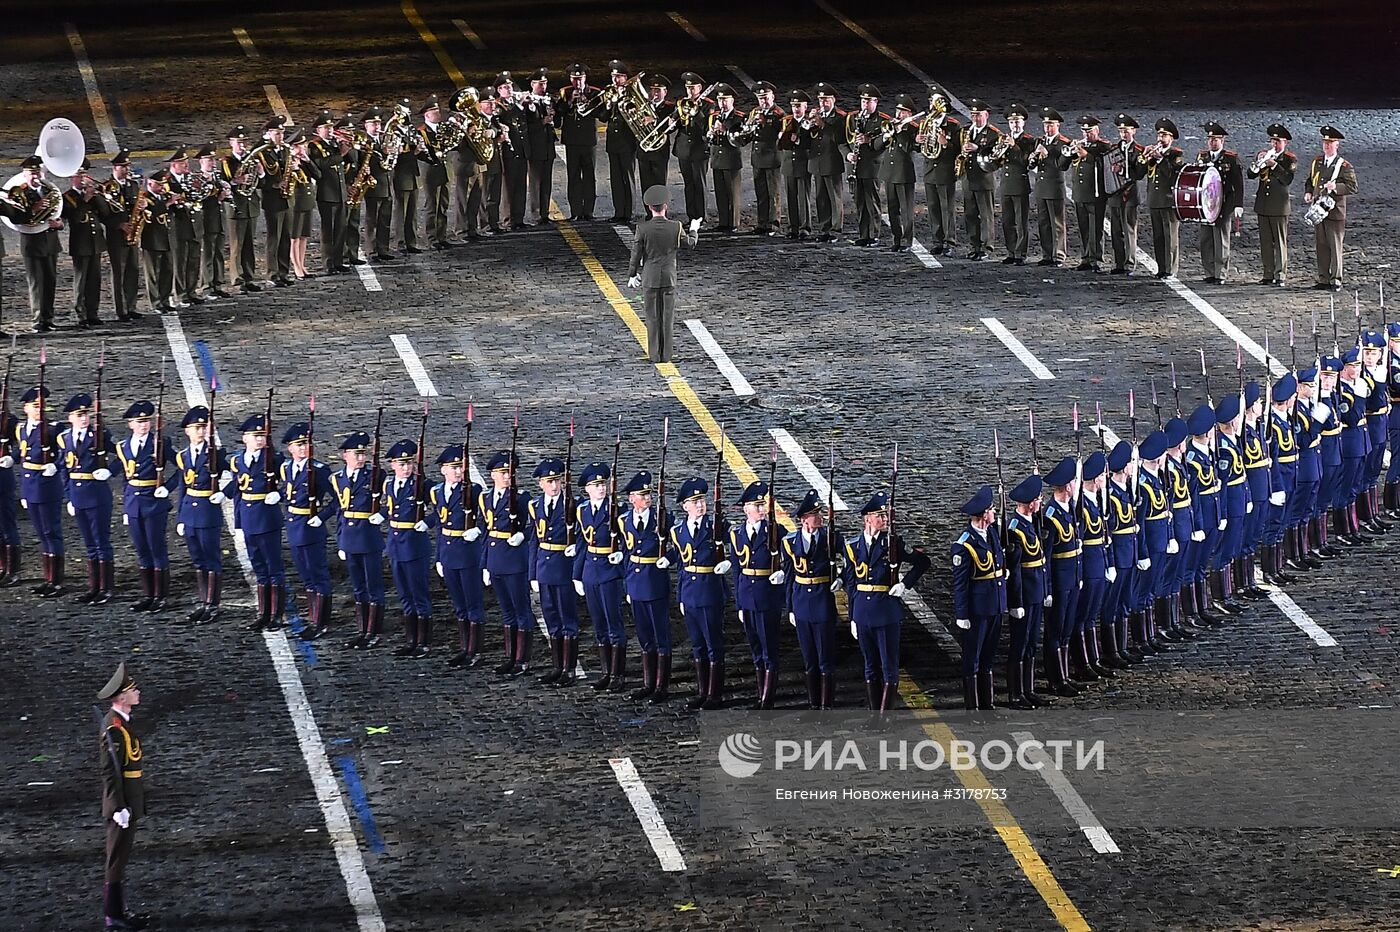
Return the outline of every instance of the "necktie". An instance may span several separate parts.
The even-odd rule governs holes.
[[[395,486],[395,495],[397,496],[402,490],[404,486],[404,479],[397,479]]]
[[[646,520],[645,516],[639,516],[636,523],[638,534],[644,533],[646,526]]]
[[[358,470],[353,470],[348,474],[348,478],[350,485],[354,485],[357,479],[358,475]]]
[[[294,484],[297,481],[304,467],[299,464],[294,467],[292,474],[292,480]]]
[[[132,446],[132,455],[134,459],[139,457],[144,444],[144,439],[133,439]]]

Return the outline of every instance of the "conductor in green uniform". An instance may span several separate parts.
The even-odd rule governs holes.
[[[103,788],[102,810],[106,831],[103,908],[106,929],[142,929],[149,923],[149,917],[126,913],[123,891],[123,878],[133,845],[137,824],[144,815],[144,798],[142,782],[143,754],[140,742],[131,731],[131,714],[140,701],[140,689],[122,663],[97,696],[98,703],[111,703],[102,719],[99,751]]]
[[[648,218],[637,225],[629,266],[629,287],[645,289],[645,319],[648,337],[648,356],[653,363],[671,362],[676,280],[676,257],[681,245],[693,248],[697,244],[700,218],[692,218],[688,228],[679,222],[666,218],[670,192],[664,185],[653,185],[643,193],[643,202],[648,212]]]

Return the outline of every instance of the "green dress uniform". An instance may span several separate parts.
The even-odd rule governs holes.
[[[1137,176],[1146,180],[1146,194],[1152,228],[1154,258],[1158,267],[1157,278],[1162,279],[1176,276],[1179,269],[1180,251],[1179,239],[1180,219],[1175,210],[1173,189],[1178,175],[1185,164],[1184,152],[1180,148],[1168,147],[1157,158],[1141,157],[1137,164]],[[1158,130],[1163,127],[1159,121]]]
[[[879,179],[885,183],[889,223],[893,237],[892,251],[905,251],[912,247],[914,220],[914,188],[915,172],[913,157],[917,127],[913,122],[894,132],[888,142],[883,135],[876,141],[879,163]],[[913,102],[910,98],[900,101],[900,106],[912,109]]]
[[[206,174],[210,193],[201,204],[200,220],[203,230],[201,285],[207,295],[227,297],[226,287],[228,283],[227,246],[224,206],[228,197],[225,186],[217,170]],[[215,154],[212,144],[203,149],[211,156]]]
[[[365,192],[363,205],[365,252],[381,260],[391,260],[390,248],[392,219],[392,180],[383,160],[383,133],[372,135],[373,144],[359,154],[360,163],[356,165],[357,172],[364,159],[369,159],[369,176],[375,183]],[[364,122],[381,119],[379,107],[374,107],[364,115]]]
[[[778,135],[785,116],[781,108],[775,105],[760,111],[758,115],[748,114],[751,133],[740,138],[751,141],[750,158],[756,202],[756,232],[764,236],[775,232],[779,224],[780,210],[780,161],[777,145]],[[776,88],[768,82],[757,82],[755,90],[770,90],[776,93]]]
[[[234,284],[246,293],[262,289],[256,278],[254,236],[260,209],[260,201],[255,186],[250,194],[243,194],[234,183],[249,153],[245,151],[243,157],[231,154],[220,160],[221,177],[232,186],[231,196],[225,204],[226,234],[229,250],[230,272]],[[246,128],[240,125],[230,132],[230,139],[247,139]],[[256,172],[255,166],[250,164],[247,171]],[[262,161],[263,152],[255,157]]]
[[[963,142],[977,146],[977,151],[963,156],[963,178],[964,222],[971,252],[968,258],[975,261],[984,258],[993,249],[994,231],[995,166],[983,167],[981,160],[988,159],[1002,132],[988,123],[981,128],[971,125],[965,130]],[[974,99],[968,106],[975,112],[987,109],[983,103]]]
[[[290,200],[282,191],[282,186],[290,161],[290,148],[284,144],[264,151],[263,158],[267,171],[259,183],[266,236],[264,258],[267,278],[276,285],[284,287],[290,283],[291,270],[290,253]]]
[[[418,134],[412,131],[411,123],[403,127],[409,138],[403,144],[392,171],[392,189],[393,193],[391,241],[396,242],[400,248],[412,253],[419,250],[417,225],[421,171],[418,158]],[[409,103],[406,99],[399,102],[400,113],[406,114],[411,112]]]
[[[1075,208],[1077,226],[1081,241],[1081,260],[1076,269],[1083,271],[1098,271],[1103,259],[1103,232],[1106,198],[1102,159],[1111,147],[1107,142],[1097,139],[1083,144],[1083,156],[1078,148],[1061,149],[1058,160],[1060,170],[1069,172],[1071,199]],[[1087,115],[1080,118],[1079,124],[1082,130],[1100,124],[1097,119]]]
[[[877,147],[882,138],[882,133],[890,117],[879,110],[869,113],[858,109],[847,114],[845,136],[855,155],[854,164],[848,163],[848,177],[853,180],[852,192],[856,206],[858,234],[854,245],[870,247],[877,245],[881,231],[881,208],[879,192],[880,159]],[[879,99],[879,90],[872,84],[863,84],[858,90],[862,99]],[[861,135],[866,137],[866,142],[857,144],[854,139]]]
[[[145,212],[147,218],[141,233],[140,243],[147,296],[152,309],[161,312],[172,309],[173,277],[170,230],[170,212],[166,201],[173,195],[166,195],[166,200],[148,196]],[[168,173],[163,170],[152,174],[151,179],[163,182]]]
[[[309,239],[312,225],[312,214],[316,211],[320,172],[315,162],[308,157],[297,166],[294,173],[291,202],[291,218],[289,226],[289,234],[292,239]]]
[[[785,116],[781,124],[777,143],[780,160],[780,167],[785,187],[785,201],[789,239],[807,238],[812,233],[811,210],[811,188],[812,176],[810,163],[814,137],[813,125],[810,118],[800,123],[791,116]],[[797,99],[805,100],[806,92],[802,92],[802,97]]]
[[[102,288],[101,257],[106,248],[104,224],[112,209],[100,195],[85,196],[75,188],[64,193],[62,215],[69,233],[68,250],[74,269],[74,310],[79,328],[101,324],[98,311]]]
[[[197,295],[200,279],[204,229],[202,204],[197,201],[191,202],[189,189],[190,173],[180,175],[170,172],[171,195],[179,195],[180,201],[170,206],[169,219],[174,293],[176,300],[191,304],[202,304],[204,300]]]
[[[552,195],[553,164],[557,157],[556,151],[557,131],[553,100],[546,94],[537,96],[533,94],[525,99],[524,109],[529,156],[527,178],[527,208],[534,210],[538,223],[551,223],[549,214]],[[547,80],[548,70],[540,67],[532,74],[532,81]],[[662,180],[664,184],[664,162]],[[645,157],[639,151],[639,158]],[[647,185],[643,179],[643,189]]]
[[[422,180],[424,185],[426,202],[425,235],[430,238],[433,248],[442,249],[448,246],[448,220],[454,183],[452,168],[449,162],[450,153],[442,150],[440,141],[445,132],[445,124],[424,122],[415,129],[418,141],[416,157],[422,164]],[[439,103],[434,96],[425,105],[425,110],[436,109]]]
[[[1323,221],[1315,226],[1317,261],[1317,287],[1340,290],[1343,274],[1343,243],[1347,212],[1347,197],[1355,195],[1359,189],[1354,167],[1339,154],[1331,161],[1320,155],[1313,159],[1305,185],[1305,192],[1315,198],[1325,194],[1325,184],[1335,182],[1336,191],[1332,194],[1335,204]],[[1328,129],[1335,135],[1329,138],[1342,139],[1341,133],[1329,127],[1324,127],[1323,138],[1328,138]]]
[[[956,243],[955,224],[955,202],[962,127],[958,120],[950,115],[944,119],[942,128],[947,140],[937,158],[924,157],[923,176],[927,211],[931,227],[930,252],[936,255],[951,252]]]
[[[726,114],[717,108],[709,115],[711,157],[710,162],[712,171],[717,214],[717,232],[736,232],[740,223],[742,158],[736,135],[742,125],[745,114],[734,108]],[[716,96],[733,95],[733,90],[722,84],[716,91]]]
[[[454,194],[455,202],[453,226],[458,235],[464,235],[470,240],[478,240],[481,234],[480,228],[483,212],[484,181],[487,165],[480,161],[476,150],[468,139],[464,139],[451,153],[452,174],[454,178]]]
[[[555,113],[565,151],[567,194],[571,221],[592,219],[596,198],[596,179],[595,174],[597,139],[597,111],[581,114],[579,110],[582,104],[595,96],[600,90],[586,83],[587,67],[575,62],[568,70],[570,77],[583,76],[585,80],[582,89],[571,84],[559,91]]]
[[[1010,144],[997,164],[1000,175],[1000,196],[1003,238],[1008,254],[1003,264],[1025,264],[1029,241],[1029,206],[1031,183],[1028,162],[1036,143],[1035,138],[1023,132],[1010,138]],[[1017,114],[1024,118],[1027,114],[1025,108],[1018,104],[1007,109],[1006,116]]]
[[[145,815],[143,782],[144,754],[140,741],[132,732],[129,715],[113,706],[102,716],[99,741],[99,766],[103,784],[102,811],[106,834],[103,905],[108,927],[141,928],[146,924],[146,917],[129,916],[126,911],[123,890],[124,876],[133,846],[138,823]],[[99,702],[111,701],[137,685],[121,663],[109,683],[96,695]],[[119,813],[125,813],[125,828],[113,818]]]
[[[669,167],[672,151],[672,141],[669,134],[661,146],[650,152],[644,151],[639,147],[637,156],[640,187],[644,191],[656,184],[664,186],[668,183]],[[675,103],[668,101],[653,105],[659,123],[667,120],[675,113]],[[664,76],[657,75],[650,80],[665,80]],[[541,213],[542,218],[547,214]]]
[[[818,110],[812,125],[813,146],[810,166],[813,177],[818,239],[828,243],[842,236],[844,220],[844,204],[843,181],[846,168],[845,156],[850,151],[844,133],[847,113],[835,106],[829,111]],[[824,85],[818,84],[817,93],[823,92]],[[825,85],[829,93],[834,94],[834,90]]]
[[[1222,205],[1220,214],[1214,223],[1201,225],[1199,242],[1205,279],[1208,283],[1221,283],[1227,278],[1231,256],[1231,233],[1235,209],[1243,206],[1243,171],[1236,151],[1222,148],[1219,152],[1211,152],[1208,148],[1197,153],[1197,163],[1214,165],[1220,174],[1222,185]],[[1206,123],[1207,134],[1224,135],[1226,131],[1217,123]]]
[[[671,363],[677,268],[676,257],[681,245],[693,248],[699,239],[696,233],[678,221],[663,217],[651,217],[637,224],[629,264],[629,277],[641,276],[645,299],[644,311],[648,337],[648,356],[653,363]],[[658,206],[668,200],[669,194],[661,185],[644,191],[644,203],[648,206]]]
[[[119,321],[129,321],[139,314],[136,309],[139,286],[139,247],[128,244],[122,226],[130,221],[131,211],[141,184],[129,175],[125,181],[119,182],[113,180],[106,183],[106,196],[113,208],[107,217],[106,243],[112,276],[114,307]],[[129,165],[129,150],[123,149],[111,160],[113,165]]]
[[[308,145],[308,155],[319,171],[316,200],[320,223],[321,252],[326,271],[332,275],[345,272],[346,230],[346,154],[337,138],[332,135],[330,139],[313,138]],[[316,126],[334,125],[329,111],[322,111],[316,120]]]
[[[1046,132],[1036,140],[1029,161],[1038,218],[1038,235],[1042,256],[1038,264],[1044,266],[1062,265],[1067,259],[1067,223],[1065,205],[1065,184],[1060,158],[1071,140],[1057,129],[1054,133]],[[1042,120],[1060,121],[1060,115],[1051,108],[1042,108]],[[1042,147],[1046,154],[1037,157],[1036,151]]]
[[[1297,165],[1296,155],[1285,150],[1274,157],[1273,164],[1257,169],[1252,164],[1247,171],[1247,177],[1259,179],[1253,208],[1259,220],[1261,258],[1264,276],[1261,284],[1284,285],[1287,274],[1288,225],[1292,207],[1289,188],[1295,176]],[[1287,133],[1286,129],[1276,124],[1269,128],[1271,137],[1279,130]]]
[[[1111,144],[1110,157],[1128,183],[1120,190],[1107,196],[1107,208],[1110,231],[1109,235],[1114,261],[1112,272],[1116,274],[1130,274],[1136,267],[1140,196],[1138,185],[1137,167],[1144,149],[1141,144],[1121,140]],[[1125,114],[1119,114],[1115,121],[1116,125],[1136,128],[1138,124]]]
[[[54,327],[54,304],[57,281],[57,259],[62,247],[57,231],[49,226],[37,233],[20,233],[20,252],[26,272],[29,299],[35,330],[46,333]],[[19,223],[30,223],[41,195],[35,189],[26,187],[11,190],[11,198],[21,205],[17,208],[5,203],[6,214]],[[38,156],[29,156],[22,164],[23,168],[37,168],[43,166]]]
[[[637,139],[618,106],[621,94],[606,107],[607,125],[604,150],[608,153],[610,182],[613,205],[612,223],[630,223],[633,218],[636,169]],[[631,77],[628,67],[617,59],[609,63],[610,78],[618,76]]]

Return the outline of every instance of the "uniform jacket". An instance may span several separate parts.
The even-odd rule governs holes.
[[[90,425],[81,443],[76,442],[73,427],[66,429],[59,435],[58,443],[61,454],[61,469],[65,482],[67,499],[77,509],[92,508],[111,505],[113,498],[109,482],[96,480],[92,474],[97,468],[108,468],[114,444],[109,432],[102,430],[103,443],[102,452],[96,450],[96,437]]]
[[[335,495],[331,481],[331,472],[327,464],[314,460],[305,460],[296,479],[292,478],[294,465],[290,458],[283,458],[279,468],[279,484],[285,516],[284,520],[288,545],[292,547],[324,546],[329,536],[329,521],[336,511]],[[321,527],[309,527],[307,521],[313,516],[319,516],[322,522]]]
[[[990,157],[992,151],[1002,134],[1000,130],[989,123],[979,130],[970,124],[966,131],[965,142],[976,144],[978,148],[976,152],[966,155],[964,159],[964,189],[968,191],[994,191],[995,168],[991,171],[984,171],[978,163],[978,156]]]
[[[577,112],[577,104],[596,94],[599,88],[587,85],[583,90],[579,90],[570,85],[559,90],[557,97],[559,104],[556,108],[556,124],[560,129],[561,142],[566,146],[580,146],[594,148],[597,144],[597,110],[585,116],[579,116]]]
[[[420,501],[420,484],[416,476],[400,481],[396,476],[390,476],[385,479],[382,497],[382,507],[389,529],[387,551],[391,561],[416,561],[429,559],[432,549],[432,535],[430,530],[416,531],[415,526],[421,519],[427,525],[427,490],[423,489]]]
[[[134,449],[134,438],[126,439],[116,446],[116,454],[119,459],[125,481],[123,501],[124,513],[129,516],[158,514],[168,512],[171,506],[170,498],[156,498],[154,494],[155,488],[162,484],[163,469],[169,459],[170,441],[166,437],[161,443],[161,462],[157,463],[155,455],[156,437],[153,433],[147,435],[138,454]]]
[[[679,221],[663,218],[650,217],[637,223],[630,259],[628,277],[641,275],[643,288],[675,288],[677,283],[676,266],[676,256],[682,243],[692,249],[698,241],[698,235]]]
[[[667,555],[671,563],[679,568],[678,598],[683,607],[698,608],[702,607],[722,608],[728,600],[729,590],[727,579],[714,572],[714,567],[726,558],[722,544],[717,546],[713,533],[713,518],[708,514],[700,520],[695,534],[691,535],[688,517],[684,517],[673,525],[669,533],[671,545]]]
[[[1007,571],[1007,604],[1010,609],[1034,607],[1040,604],[1049,590],[1049,572],[1044,545],[1038,534],[1034,521],[1016,512],[1007,522],[1005,534],[1006,542],[1005,560]]]
[[[1252,166],[1247,171],[1247,177],[1259,179],[1253,209],[1258,216],[1288,216],[1291,212],[1291,203],[1289,188],[1295,176],[1297,165],[1297,158],[1293,153],[1286,151],[1277,156],[1275,165],[1256,172]]]
[[[31,504],[62,501],[64,491],[64,480],[60,471],[51,477],[42,475],[43,464],[53,463],[57,469],[61,465],[61,456],[57,439],[62,429],[58,424],[36,424],[31,426],[27,419],[21,419],[16,426],[16,442],[14,458],[20,473],[20,497]]]
[[[216,488],[211,473],[210,455],[211,444],[206,440],[197,455],[192,452],[192,448],[187,448],[176,454],[176,469],[166,481],[167,488],[173,490],[178,486],[182,491],[177,520],[190,528],[221,527],[223,518],[221,507],[211,503],[210,498]],[[228,467],[228,459],[222,448],[215,448],[212,475],[218,478]]]
[[[629,510],[622,520],[621,544],[625,553],[625,588],[628,598],[634,601],[655,601],[669,598],[670,590],[669,572],[657,568],[656,561],[669,547],[669,538],[663,538],[659,525],[664,518],[653,508],[648,510],[644,527],[639,530],[637,512]]]
[[[102,811],[104,820],[110,821],[114,813],[127,808],[133,823],[144,815],[143,766],[143,753],[140,741],[132,732],[129,722],[116,709],[109,709],[102,722],[99,752],[100,767],[103,783]]]
[[[782,555],[771,551],[769,545],[769,524],[766,520],[759,522],[753,535],[748,534],[747,521],[735,523],[729,531],[729,551],[735,574],[735,597],[738,610],[748,612],[780,611],[784,607],[785,595],[783,587],[772,585],[769,580],[773,572],[782,568]]]
[[[1173,192],[1176,180],[1185,163],[1184,151],[1179,148],[1171,147],[1166,150],[1161,158],[1154,161],[1143,159],[1137,161],[1135,170],[1138,178],[1146,179],[1147,202],[1150,209],[1172,209],[1174,205],[1174,196]]]
[[[382,553],[384,549],[383,531],[368,520],[376,507],[372,474],[376,470],[369,464],[357,471],[353,481],[344,468],[331,475],[331,485],[338,509],[337,548],[348,554],[373,554]]]
[[[1001,541],[995,528],[989,528],[985,534],[977,531],[969,524],[953,543],[950,554],[953,572],[953,597],[955,618],[969,620],[994,618],[1006,612],[1008,607],[1007,578]]]
[[[542,495],[536,496],[527,504],[532,533],[527,535],[529,548],[530,578],[541,585],[572,586],[574,560],[577,556],[578,542],[574,542],[575,554],[571,557],[566,552],[571,529],[577,529],[577,502],[566,488],[556,499],[551,510],[546,515],[546,498]]]
[[[1345,221],[1347,197],[1356,195],[1358,191],[1357,177],[1353,166],[1345,159],[1338,154],[1337,158],[1341,163],[1334,180],[1333,175],[1335,166],[1326,166],[1323,156],[1319,155],[1313,159],[1305,185],[1305,193],[1319,195],[1327,182],[1336,180],[1336,192],[1332,195],[1336,203],[1325,219],[1331,221]]]
[[[1032,148],[1032,154],[1036,147],[1043,145],[1047,151],[1047,155],[1034,161],[1031,171],[1034,182],[1033,194],[1040,200],[1063,200],[1065,196],[1064,179],[1061,157],[1065,146],[1069,145],[1070,139],[1061,132],[1052,136],[1044,135],[1035,139],[1035,144]]]
[[[615,532],[612,520],[615,506],[610,499],[605,498],[596,506],[586,499],[578,505],[576,532],[577,548],[573,565],[572,578],[590,586],[622,579],[628,566],[627,561],[614,565],[607,559],[611,553],[624,551],[625,545]],[[651,554],[660,555],[659,545]]]
[[[852,620],[859,627],[880,627],[897,625],[902,621],[903,607],[900,600],[889,596],[888,591],[894,582],[903,582],[906,588],[912,587],[928,568],[931,563],[926,555],[907,546],[899,535],[895,534],[895,545],[902,558],[901,564],[908,562],[912,568],[900,578],[893,578],[888,555],[888,532],[883,532],[867,543],[863,533],[845,541],[845,563],[842,574]]]
[[[250,460],[250,453],[246,451],[234,455],[229,462],[229,469],[233,477],[227,495],[233,501],[235,510],[235,527],[243,530],[245,535],[251,535],[280,532],[283,521],[283,511],[277,504],[269,505],[266,501],[268,494],[277,489],[283,457],[268,448],[258,453],[256,460]]]
[[[1214,164],[1220,174],[1222,183],[1222,204],[1221,217],[1228,215],[1236,208],[1243,206],[1243,171],[1238,154],[1234,150],[1223,149],[1212,158],[1212,154],[1208,149],[1198,152],[1197,161],[1203,164]]]
[[[833,554],[828,544],[827,527],[820,527],[811,535],[810,544],[800,528],[785,535],[781,542],[782,564],[786,577],[785,583],[786,611],[794,615],[798,621],[815,624],[834,624],[838,619],[835,597],[830,585],[833,579]]]
[[[530,501],[527,493],[517,490],[513,513],[509,489],[503,490],[498,494],[494,488],[483,491],[478,506],[486,528],[486,549],[485,566],[494,575],[526,574],[531,571],[529,540],[532,530],[528,512]],[[508,540],[517,530],[527,539],[516,547],[509,546]]]
[[[106,249],[105,220],[112,212],[106,201],[100,196],[96,195],[85,201],[79,192],[70,189],[63,194],[62,217],[65,221],[69,236],[68,251],[71,256],[100,256]]]
[[[447,570],[480,570],[484,564],[484,521],[474,504],[480,501],[481,487],[474,483],[458,483],[449,494],[445,482],[434,485],[429,494],[429,507],[424,519],[438,530],[436,560]],[[483,536],[474,541],[466,540],[466,532],[471,526],[483,531]],[[473,505],[468,515],[468,505]]]

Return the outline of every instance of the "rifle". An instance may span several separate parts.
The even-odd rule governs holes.
[[[316,473],[314,455],[314,439],[315,395],[311,394],[308,401],[309,413],[307,440],[308,449],[307,462],[307,499],[309,507],[315,510],[317,498],[316,481]]]
[[[1241,344],[1237,343],[1237,378],[1241,400],[1241,410],[1244,411],[1244,404],[1245,386]]]
[[[1137,422],[1135,410],[1135,400],[1134,391],[1130,388],[1128,394],[1128,411],[1130,423],[1132,444],[1135,458],[1138,454],[1137,451],[1139,446],[1138,439]],[[1138,469],[1134,470],[1132,487],[1134,507],[1136,508],[1140,490],[1140,465]]]
[[[1028,407],[1029,442],[1031,449],[1033,472],[1036,476],[1041,475],[1038,453],[1038,445],[1035,433],[1033,408]],[[1042,536],[1043,528],[1043,515],[1037,511],[1032,519],[1035,530],[1038,537]]]
[[[108,458],[105,446],[101,407],[103,377],[105,365],[105,339],[100,342],[99,358],[97,365],[96,386],[94,400],[94,460],[95,468],[106,468]]]
[[[566,546],[573,546],[575,542],[575,515],[570,514],[567,508],[567,503],[571,501],[572,491],[572,460],[575,436],[575,419],[572,411],[568,429],[568,436],[565,463],[563,491],[561,497],[561,504],[566,507],[565,515],[566,527]]]
[[[609,532],[609,548],[615,548],[617,539],[622,536],[622,530],[621,509],[618,504],[617,497],[618,477],[622,431],[623,415],[619,414],[614,447],[614,457],[610,475],[608,496],[609,508],[608,528]],[[658,536],[663,530],[658,515]]]
[[[1356,323],[1357,345],[1359,350],[1362,345],[1362,322],[1361,311],[1359,301],[1359,290],[1354,292],[1354,311]]]
[[[465,477],[463,499],[465,506],[465,526],[469,528],[475,526],[476,522],[475,512],[477,501],[470,493],[471,488],[469,451],[471,434],[474,420],[474,402],[469,399],[466,418],[465,435],[463,447],[463,468]]]
[[[834,494],[834,485],[836,462],[834,446],[832,444],[828,480],[828,505],[827,526],[829,559],[831,575],[835,577],[837,573],[837,527],[835,521]]]
[[[207,458],[208,470],[210,474],[210,489],[211,493],[219,492],[218,479],[217,459],[215,445],[215,407],[218,388],[217,375],[211,375],[210,384],[210,396],[208,426],[206,439],[208,450]],[[192,462],[189,467],[195,468]]]
[[[426,502],[424,468],[424,452],[426,433],[426,429],[429,413],[429,401],[425,398],[423,405],[423,412],[421,417],[415,468],[415,523],[423,521]]]
[[[1072,403],[1072,427],[1075,440],[1076,478],[1081,478],[1082,474],[1082,432],[1081,428],[1077,401]]]
[[[381,394],[378,408],[372,446],[370,479],[371,489],[371,513],[379,512],[381,505],[384,480],[380,463],[382,428],[385,406],[385,382],[381,381]]]
[[[994,459],[997,476],[999,509],[997,526],[998,530],[998,539],[1004,554],[1006,539],[1006,493],[1003,472],[1002,459],[997,428],[993,427]]]
[[[896,534],[895,510],[898,468],[898,441],[894,443],[887,522],[888,550],[888,561],[891,585],[899,582],[898,571],[902,556],[899,552],[898,541]]]
[[[767,500],[767,540],[771,561],[776,564],[779,559],[779,538],[776,507],[775,483],[777,459],[777,445],[775,441],[771,448],[770,471]]]
[[[1101,403],[1096,402],[1097,431],[1099,439],[1100,453],[1107,458],[1105,429],[1102,417]],[[1101,487],[1099,498],[1099,503],[1102,515],[1107,513],[1107,482],[1104,482]]]
[[[1335,312],[1335,298],[1329,298],[1329,311],[1334,341],[1334,356],[1340,357],[1340,353],[1337,324]]]
[[[274,463],[275,455],[275,448],[273,444],[272,414],[275,389],[275,363],[269,378],[264,422],[265,420],[266,441],[264,453],[264,467],[265,483],[269,492],[275,490],[278,478]]]
[[[161,372],[158,387],[158,396],[155,421],[155,437],[153,449],[153,457],[158,481],[164,468],[163,453],[163,406],[166,387],[166,357],[162,354],[161,361]]]
[[[669,444],[669,416],[665,416],[663,423],[663,439],[656,499],[657,505],[656,525],[658,533],[658,556],[664,555],[666,544],[666,538],[667,526],[665,520],[665,473],[666,461]]]
[[[519,427],[519,405],[517,402],[514,413],[513,419],[511,447],[509,461],[508,511],[511,531],[514,533],[519,531],[517,472],[516,464]]]
[[[1174,398],[1174,404],[1177,418],[1182,418],[1182,411],[1180,399],[1180,392],[1174,360],[1171,363],[1171,387]]]
[[[722,481],[724,462],[724,455],[727,439],[723,423],[721,429],[721,441],[716,469],[713,493],[713,508],[714,512],[712,540],[717,549],[724,547],[728,537],[728,525],[723,512]]]
[[[1210,386],[1208,370],[1206,365],[1203,347],[1200,351],[1201,367],[1207,403],[1213,410],[1215,407]],[[1220,447],[1220,436],[1219,429],[1214,429],[1214,442],[1212,446],[1212,471],[1218,471],[1218,466]]]
[[[15,350],[16,335],[11,334],[11,347],[7,359],[3,384],[0,388],[0,429],[0,456],[6,455],[9,450],[13,429],[17,423],[10,418],[8,403],[13,361]]]
[[[39,359],[39,387],[38,395],[39,421],[38,426],[39,444],[41,449],[42,463],[47,465],[49,461],[49,452],[47,448],[45,414],[44,408],[46,365],[46,343],[41,343]]]
[[[1150,378],[1151,401],[1155,416],[1158,430],[1162,430],[1163,426],[1162,411],[1158,393],[1155,384],[1155,377]]]

